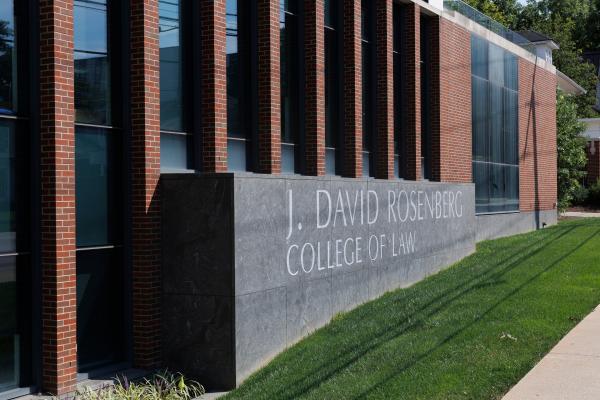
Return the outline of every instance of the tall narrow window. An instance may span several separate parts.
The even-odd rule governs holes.
[[[393,9],[393,51],[394,85],[394,174],[396,178],[402,177],[402,165],[404,164],[402,156],[402,151],[403,141],[402,134],[403,130],[402,111],[402,71],[401,46],[402,18],[400,6],[394,2]]]
[[[162,171],[177,170],[184,170],[190,167],[190,145],[191,139],[184,106],[184,53],[182,49],[183,45],[182,14],[184,0],[159,0],[160,74],[161,128],[161,167]]]
[[[75,138],[76,228],[77,260],[77,320],[78,362],[80,371],[89,371],[122,360],[124,356],[123,297],[124,292],[121,224],[123,207],[119,204],[122,197],[120,189],[123,170],[120,166],[123,143],[122,130],[118,127],[121,123],[113,98],[119,98],[121,94],[111,89],[121,87],[117,83],[120,76],[114,57],[120,53],[110,44],[119,42],[119,27],[115,24],[108,29],[111,14],[120,15],[121,2],[109,0],[74,0],[75,102],[76,119]]]
[[[325,139],[326,155],[326,173],[330,175],[335,175],[340,168],[336,167],[338,160],[341,126],[340,115],[340,89],[339,58],[340,60],[338,43],[340,20],[340,15],[339,0],[325,0],[325,30],[324,34],[325,42],[325,123],[325,129],[326,135]]]
[[[250,155],[251,151],[250,139],[252,130],[250,106],[250,87],[251,83],[250,70],[250,40],[249,17],[251,2],[244,0],[226,0],[226,24],[227,78],[227,108],[228,146],[228,167],[230,171],[245,171],[250,169],[251,165]]]
[[[18,59],[17,46],[23,27],[20,22],[17,30],[16,15],[26,10],[26,2],[7,0],[0,3],[0,399],[3,392],[26,386],[30,383],[31,301],[31,268],[29,256],[30,248],[28,222],[29,214],[27,184],[30,180],[28,174],[28,149],[29,133],[27,117],[29,113],[23,101],[27,76],[27,63]],[[18,395],[27,394],[27,391],[14,393]]]
[[[300,61],[299,50],[298,29],[299,25],[298,18],[299,9],[297,0],[281,0],[280,23],[280,34],[281,46],[280,50],[281,96],[281,142],[282,146],[281,153],[281,168],[283,173],[294,173],[298,171],[299,133],[299,74]]]
[[[472,35],[472,80],[473,176],[476,192],[476,212],[481,213],[507,212],[519,210],[518,113],[518,64],[516,56],[476,35]]]
[[[363,146],[363,176],[373,176],[374,168],[374,144],[375,121],[374,113],[375,97],[374,57],[375,47],[373,40],[373,18],[373,2],[370,0],[362,0],[361,6],[362,6],[361,32],[362,38],[362,130],[363,138],[362,142]]]
[[[431,179],[431,136],[430,113],[430,75],[430,57],[429,34],[430,27],[429,18],[421,15],[420,50],[421,89],[421,145],[421,177],[424,179]]]

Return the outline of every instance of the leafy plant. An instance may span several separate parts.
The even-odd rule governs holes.
[[[585,140],[581,135],[585,128],[584,124],[578,121],[577,114],[577,107],[572,97],[569,97],[559,92],[557,96],[557,139],[558,161],[558,207],[560,211],[563,211],[571,205],[573,201],[575,192],[581,185],[581,181],[585,174],[583,170],[587,162],[587,158],[585,150]]]
[[[78,391],[75,395],[73,399],[82,400],[190,400],[199,397],[205,393],[204,388],[197,382],[190,380],[186,380],[182,374],[178,373],[175,374],[168,371],[164,371],[154,375],[150,378],[145,378],[139,382],[131,382],[125,377],[121,378],[117,378],[114,385],[106,385],[98,389],[94,389],[87,387]]]

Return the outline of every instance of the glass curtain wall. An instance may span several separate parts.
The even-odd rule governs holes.
[[[374,110],[375,99],[374,56],[375,46],[373,41],[374,37],[373,27],[374,29],[373,0],[362,0],[361,5],[361,25],[362,47],[362,126],[363,166],[363,177],[373,176],[374,154],[373,150],[375,145],[374,140],[375,125]]]
[[[281,42],[280,53],[281,93],[281,167],[282,173],[298,173],[299,156],[298,158],[299,148],[299,90],[300,66],[299,47],[300,43],[298,34],[299,22],[299,5],[297,0],[280,0],[280,38]]]
[[[402,88],[401,84],[402,74],[401,44],[402,18],[400,6],[394,2],[393,9],[393,46],[394,90],[394,174],[396,178],[401,178],[403,174],[401,168],[403,163],[401,154],[403,140],[402,139],[403,124],[402,117]]]
[[[20,63],[17,51],[17,43],[22,31],[22,25],[17,32],[16,16],[26,8],[26,2],[7,0],[0,2],[0,393],[28,385],[30,381],[31,364],[31,277],[29,257],[28,223],[29,213],[27,204],[28,162],[27,152],[29,137],[27,108],[24,103],[24,96],[17,96],[27,92],[25,87],[26,63]]]
[[[251,80],[250,71],[250,29],[249,22],[251,2],[244,0],[226,0],[226,21],[227,95],[228,158],[228,167],[230,171],[246,171],[251,169],[251,139],[252,129],[250,103]]]
[[[325,40],[325,127],[326,174],[330,175],[335,175],[340,168],[336,167],[339,163],[337,159],[340,147],[341,125],[340,94],[341,84],[339,71],[340,49],[339,43],[340,25],[340,0],[325,0],[324,4],[325,12],[324,36]]]
[[[77,322],[78,362],[80,371],[89,371],[121,360],[123,356],[124,309],[123,298],[124,291],[121,224],[122,219],[121,166],[123,142],[121,129],[114,127],[122,122],[113,117],[114,112],[112,87],[117,87],[111,68],[115,62],[113,55],[119,52],[113,51],[109,37],[117,32],[117,28],[109,29],[111,14],[118,12],[117,7],[121,3],[108,0],[74,0],[75,111],[76,117],[75,140],[76,218],[77,268]]]
[[[476,35],[472,35],[472,97],[473,109],[472,113],[473,141],[473,176],[476,187],[476,212],[481,213],[508,212],[519,210],[519,170],[518,147],[518,66],[516,56]]]
[[[182,50],[184,46],[184,41],[182,18],[184,14],[186,0],[159,0],[159,32],[160,54],[160,100],[161,110],[160,115],[161,137],[161,170],[167,172],[171,170],[185,170],[191,167],[191,147],[192,138],[186,118],[184,84],[184,62],[185,54]]]

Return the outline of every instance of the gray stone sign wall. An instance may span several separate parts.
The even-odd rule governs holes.
[[[474,185],[362,179],[291,177],[246,174],[223,174],[219,175],[166,175],[161,182],[163,217],[163,312],[165,362],[213,388],[232,388],[279,352],[329,321],[338,312],[349,310],[390,290],[410,285],[475,251]]]

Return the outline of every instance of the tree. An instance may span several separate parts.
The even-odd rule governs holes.
[[[558,161],[558,207],[561,211],[567,208],[572,202],[574,193],[581,185],[581,181],[585,174],[583,170],[587,162],[587,157],[585,149],[586,141],[581,135],[585,129],[585,125],[578,120],[577,107],[573,97],[567,96],[559,92],[557,95],[557,139]]]

